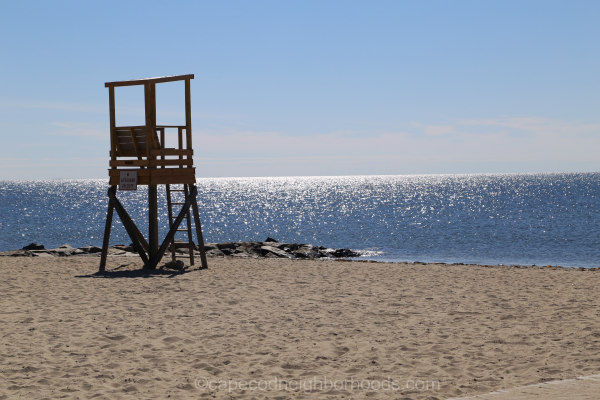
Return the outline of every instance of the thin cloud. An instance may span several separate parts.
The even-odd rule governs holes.
[[[594,124],[574,122],[563,121],[546,118],[536,117],[503,117],[495,119],[481,119],[461,120],[457,122],[457,126],[497,128],[503,128],[511,130],[540,134],[546,134],[551,135],[555,133],[562,133],[571,135],[578,134],[583,134],[596,133],[600,132],[600,124]]]
[[[211,171],[211,175],[245,175],[250,168],[254,175],[271,175],[274,171],[292,175],[315,174],[350,174],[440,172],[457,172],[465,168],[487,172],[513,171],[525,168],[530,171],[555,171],[559,164],[561,169],[587,169],[600,162],[596,150],[600,145],[600,135],[592,135],[591,132],[600,132],[600,125],[575,123],[539,118],[516,118],[502,117],[497,119],[475,120],[461,120],[454,123],[441,125],[420,123],[412,123],[412,132],[401,131],[375,132],[369,135],[344,132],[328,132],[301,136],[289,135],[279,132],[232,131],[215,133],[195,132],[202,138],[203,148],[197,152],[198,161]]]
[[[30,161],[30,158],[18,157],[0,157],[0,163],[5,162],[15,162],[26,161]]]
[[[412,122],[411,125],[417,128],[422,132],[429,136],[440,136],[449,134],[455,132],[455,126],[451,125],[430,125],[417,122]]]
[[[6,99],[0,98],[0,107],[9,108],[38,109],[67,111],[74,112],[97,113],[106,113],[106,107],[102,107],[95,105],[74,103],[58,102],[49,102],[33,100],[22,100]]]
[[[64,136],[87,137],[102,138],[106,138],[108,134],[107,135],[106,129],[102,129],[95,125],[86,123],[70,122],[53,122],[50,124],[53,128],[50,134]]]

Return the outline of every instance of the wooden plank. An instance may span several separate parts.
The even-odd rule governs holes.
[[[109,104],[110,126],[110,135],[111,151],[110,149],[111,160],[115,160],[117,156],[116,148],[116,136],[115,127],[116,123],[115,118],[115,94],[114,89],[112,86],[109,90]]]
[[[163,159],[165,160],[160,159],[162,160],[151,160],[149,163],[150,167],[167,166],[178,166],[182,167],[185,166],[189,167],[193,165],[193,161],[191,160],[168,159]]]
[[[117,160],[113,161],[110,161],[109,165],[112,167],[132,167],[132,166],[136,167],[147,166],[148,164],[148,160]]]
[[[157,134],[154,128],[156,124],[156,87],[155,83],[150,83],[150,101],[151,123],[149,127],[151,131],[150,139],[153,144],[153,148],[161,148],[158,138]]]
[[[135,129],[134,128],[130,128],[130,134],[134,150],[139,160],[141,160],[141,155],[138,148],[135,133]]]
[[[145,125],[125,125],[123,126],[115,126],[115,129],[127,131],[132,128],[137,129],[141,129],[145,128]]]
[[[133,126],[126,128],[120,127],[115,129],[117,153],[117,157],[138,157],[138,159],[143,156],[147,149],[147,144],[146,131],[144,126]]]
[[[178,128],[178,148],[181,149],[182,149],[183,145],[183,139],[182,132],[182,128]],[[183,156],[181,155],[179,155],[179,159],[180,161],[179,166],[181,167],[184,165],[182,161],[183,161]],[[188,163],[187,165],[189,165]]]
[[[145,127],[146,143],[152,143],[153,130],[152,128],[154,124],[153,122],[151,105],[152,99],[151,90],[151,86],[148,82],[144,86],[145,110]],[[150,150],[151,152],[150,146],[146,146],[146,152],[145,156],[150,160]]]
[[[186,149],[192,149],[192,133],[191,110],[191,98],[190,79],[185,79],[185,102],[186,132]]]
[[[149,184],[153,184],[157,185],[170,183],[171,184],[193,184],[196,182],[195,177],[195,168],[175,168],[173,169],[154,169],[151,176],[149,180]],[[164,174],[161,172],[164,171]]]
[[[177,159],[159,159],[157,160],[120,160],[110,161],[109,164],[112,167],[119,167],[132,166],[143,167],[147,166],[151,168],[154,167],[177,166],[193,166],[193,160],[189,160],[185,159],[181,160]]]
[[[188,149],[183,149],[181,150],[173,148],[167,148],[165,149],[160,149],[152,150],[151,153],[152,156],[188,156],[188,157],[193,155],[193,151],[192,149],[186,150]]]
[[[160,150],[160,141],[157,133],[154,129],[150,129],[149,135],[145,126],[134,126],[127,128],[119,127],[114,130],[116,141],[116,157],[148,157],[148,149],[153,156],[155,150]],[[150,146],[147,146],[148,140],[148,135],[150,138]]]
[[[165,144],[165,129],[163,128],[156,128],[160,133],[160,144],[159,148],[164,148]],[[163,153],[164,154],[160,154],[161,157],[164,161],[165,154]],[[149,153],[153,156],[154,156],[153,151],[152,151]]]
[[[130,80],[120,81],[106,82],[104,87],[114,87],[125,86],[142,85],[148,83],[158,83],[176,81],[194,79],[194,74],[189,74],[185,75],[181,75],[160,77],[147,78]]]
[[[146,185],[153,184],[157,185],[164,184],[195,184],[195,168],[166,168],[164,169],[154,169],[150,170],[146,169],[142,169],[138,170],[138,185]],[[119,185],[119,175],[120,171],[117,169],[109,169],[109,185]]]

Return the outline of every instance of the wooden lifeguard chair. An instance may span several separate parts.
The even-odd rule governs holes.
[[[104,84],[109,90],[110,138],[109,200],[99,272],[105,271],[113,213],[115,209],[132,241],[133,247],[143,260],[145,269],[155,269],[169,247],[174,261],[176,256],[176,249],[180,247],[188,247],[190,265],[194,264],[194,249],[190,208],[193,216],[202,268],[207,268],[207,264],[198,209],[195,171],[193,160],[190,89],[190,82],[194,75],[183,75],[124,81],[108,82]],[[156,83],[185,81],[185,125],[156,125]],[[115,87],[143,85],[144,89],[145,117],[145,125],[131,126],[117,126],[115,115]],[[148,240],[146,240],[117,197],[117,187],[122,190],[134,190],[139,185],[148,185]],[[167,198],[169,222],[169,231],[160,246],[158,239],[158,208],[157,185],[165,185]],[[166,137],[169,133],[177,136],[177,147],[166,147]],[[187,242],[179,242],[174,239],[177,232],[187,232]],[[176,202],[172,200],[173,192],[179,192],[184,197]],[[187,229],[179,229],[184,219],[187,223]],[[172,206],[181,206],[178,212]],[[177,190],[170,185],[179,185]]]

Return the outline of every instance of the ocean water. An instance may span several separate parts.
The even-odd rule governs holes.
[[[363,258],[386,261],[454,262],[517,265],[558,265],[574,267],[600,267],[600,173],[571,173],[567,174],[516,174],[460,175],[307,177],[239,178],[198,179],[198,198],[205,242],[254,241],[272,237],[282,242],[307,243],[338,248],[349,248],[363,251]],[[61,181],[0,181],[0,251],[18,249],[31,242],[43,244],[48,248],[67,243],[73,246],[101,245],[108,202],[106,180],[65,180]],[[135,192],[119,192],[118,196],[143,233],[147,232],[147,194],[144,186]],[[129,244],[130,240],[115,213],[110,244]],[[168,232],[164,190],[159,187],[160,238]]]

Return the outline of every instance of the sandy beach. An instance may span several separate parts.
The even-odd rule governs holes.
[[[0,257],[0,306],[0,399],[27,398],[185,399],[232,398],[306,399],[310,398],[433,399],[474,396],[493,391],[546,382],[600,374],[600,271],[548,268],[264,259],[209,258],[209,270],[195,270],[181,274],[170,272],[144,275],[134,271],[140,268],[139,258],[109,256],[107,277],[95,277],[99,258],[95,256],[63,257]]]

